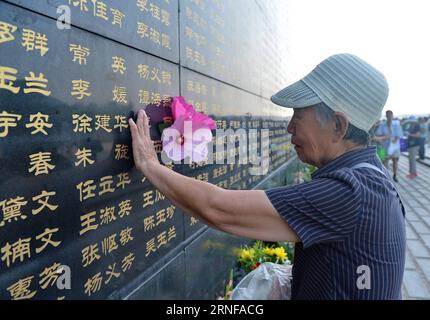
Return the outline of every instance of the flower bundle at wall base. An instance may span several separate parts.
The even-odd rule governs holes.
[[[252,271],[259,267],[262,263],[267,262],[271,262],[279,264],[283,264],[287,262],[289,257],[284,247],[279,245],[280,246],[269,246],[265,245],[260,241],[256,241],[252,247],[246,246],[239,250],[238,255],[238,261],[242,269],[247,273]]]

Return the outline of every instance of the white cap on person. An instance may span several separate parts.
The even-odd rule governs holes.
[[[289,108],[302,108],[314,105],[323,102],[332,110],[338,112],[343,112],[347,117],[350,123],[358,128],[368,132],[372,126],[380,117],[383,108],[387,100],[389,92],[388,84],[384,75],[371,65],[355,55],[343,53],[331,56],[320,63],[307,76],[283,89],[271,97],[271,101],[278,105]]]

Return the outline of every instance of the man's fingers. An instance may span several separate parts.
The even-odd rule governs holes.
[[[149,124],[149,120],[147,116],[145,111],[142,109],[140,109],[138,115],[138,125],[142,133],[149,138],[150,138]]]
[[[139,110],[138,112],[137,119],[136,123],[139,130],[139,132],[143,133],[143,114],[142,110]]]
[[[133,120],[133,119],[130,118],[128,122],[129,122],[130,132],[131,130],[132,139],[135,140],[138,136],[138,130],[137,126]]]

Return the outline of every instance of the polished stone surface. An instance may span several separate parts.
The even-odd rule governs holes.
[[[184,0],[179,2],[181,7],[180,18],[180,27],[181,41],[180,45],[182,65],[256,94],[268,98],[276,91],[285,86],[286,82],[282,57],[279,53],[285,38],[285,36],[276,24],[279,4],[271,1],[250,1],[246,0],[226,1],[202,1]]]
[[[180,300],[185,298],[185,284],[186,280],[185,276],[185,253],[183,252],[173,259],[167,264],[152,278],[146,282],[129,297],[130,300]]]
[[[267,129],[270,140],[268,173],[261,175],[250,175],[251,164],[238,164],[239,156],[234,154],[235,164],[174,164],[171,168],[180,173],[230,189],[253,189],[268,175],[291,158],[290,138],[286,131],[288,111],[272,104],[266,97],[281,83],[277,59],[273,58],[276,35],[267,31],[275,27],[270,20],[274,5],[258,1],[251,2],[247,14],[253,25],[237,19],[243,0],[234,3],[229,1],[207,2],[207,8],[198,7],[204,2],[180,1],[182,22],[178,21],[178,1],[121,1],[0,0],[0,155],[2,162],[0,188],[0,232],[5,235],[0,240],[0,299],[23,298],[47,299],[174,298],[212,297],[209,290],[218,289],[234,259],[232,250],[245,241],[208,229],[200,222],[187,216],[161,195],[134,168],[127,119],[139,109],[181,94],[199,110],[216,119],[218,129],[255,130],[255,141],[251,144],[249,156],[255,161],[260,152],[261,129]],[[59,265],[70,267],[72,290],[59,290],[52,272]],[[58,5],[70,5],[73,28],[58,30],[56,9]],[[187,59],[187,46],[205,52],[212,65],[204,66]],[[294,174],[285,173],[271,179],[266,188],[292,182],[287,177]],[[155,42],[157,32],[170,38],[170,49]],[[125,14],[120,26],[114,18],[115,8]],[[203,270],[213,265],[218,268],[208,279]],[[180,64],[178,30],[180,24],[182,43]],[[27,290],[18,295],[14,288],[25,284]],[[139,21],[148,26],[139,34],[136,29]],[[197,33],[207,38],[205,44],[201,43]],[[224,37],[223,54],[218,53]],[[191,38],[187,27],[195,28]],[[259,29],[258,34],[253,34],[251,26]],[[226,68],[218,68],[220,63],[226,63]],[[202,57],[193,53],[194,59]],[[255,19],[261,16],[265,22]]]
[[[70,10],[72,27],[76,26],[133,47],[177,63],[179,62],[178,17],[178,0],[163,1],[129,0],[125,1],[105,0],[94,0],[90,1],[82,0],[6,0],[56,19],[60,19],[64,11],[56,11],[59,6],[68,6]]]
[[[211,229],[208,230],[189,246],[185,249],[185,257],[187,262],[185,275],[186,279],[186,299],[215,299],[218,293],[223,291],[225,280],[228,279],[229,273],[236,260],[236,254],[241,245],[249,244],[249,240],[241,238],[233,237],[227,234]]]
[[[0,202],[5,202],[1,217],[5,224],[0,230],[7,235],[1,239],[0,246],[5,250],[29,239],[29,252],[2,258],[0,288],[8,288],[17,280],[33,276],[32,285],[39,299],[60,297],[73,298],[105,298],[109,293],[118,289],[183,241],[183,216],[174,209],[169,201],[161,198],[148,182],[141,183],[141,177],[132,166],[131,141],[127,121],[131,111],[136,111],[158,97],[178,95],[179,91],[179,71],[176,65],[76,28],[58,31],[53,20],[4,3],[0,3],[0,21],[19,27],[13,34],[15,39],[0,44],[1,62],[0,66],[7,77],[0,91],[0,109],[3,116],[13,120],[16,126],[2,128],[5,136],[1,138],[0,152],[4,157],[1,170],[2,177]],[[61,292],[52,285],[43,290],[37,284],[41,278],[40,274],[55,263],[67,265],[72,269],[72,290]],[[23,46],[26,30],[33,30],[47,37],[47,51],[43,52],[32,46]],[[53,206],[59,206],[54,210],[45,208],[38,213],[33,213],[45,198],[33,200],[44,191],[52,193],[47,202]],[[10,219],[4,214],[6,207],[12,208],[13,201],[21,203],[20,214]],[[56,230],[50,235],[54,244],[49,243],[42,251],[43,240],[37,238],[47,229]],[[79,61],[70,49],[74,45],[87,49],[89,54]],[[97,229],[83,232],[82,219],[88,213]],[[102,282],[94,281],[94,289],[86,289],[85,284],[98,274]],[[39,113],[41,122],[47,125],[28,127]],[[44,81],[29,80],[32,71],[36,77],[43,73]],[[90,152],[85,159],[77,155],[84,150]],[[9,291],[1,290],[0,297],[8,298]],[[43,92],[25,92],[30,89],[43,89]],[[84,80],[87,85],[75,87],[74,82],[82,84]],[[35,159],[42,152],[46,158]],[[127,229],[130,239],[125,242]],[[116,119],[122,119],[122,128]]]

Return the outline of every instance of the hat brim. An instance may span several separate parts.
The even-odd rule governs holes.
[[[317,104],[323,102],[312,89],[308,86],[301,80],[296,82],[283,89],[271,97],[271,101],[276,104],[288,108],[302,108]]]

